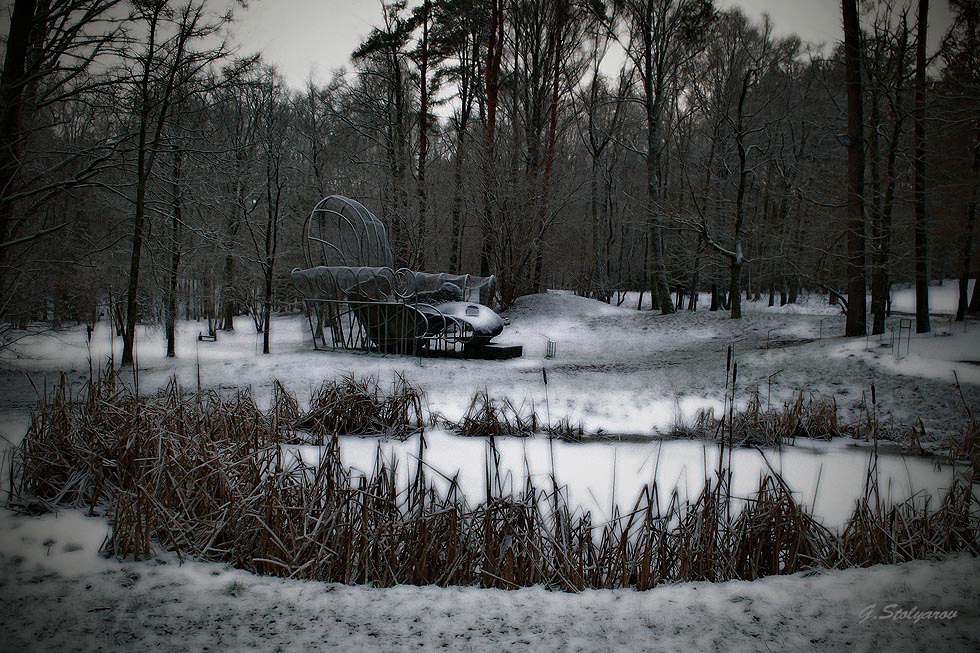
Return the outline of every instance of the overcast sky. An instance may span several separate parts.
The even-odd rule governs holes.
[[[248,9],[236,8],[236,23],[233,27],[234,38],[243,54],[262,52],[266,61],[277,65],[291,87],[300,88],[312,74],[318,82],[327,82],[332,71],[340,67],[349,67],[350,54],[369,32],[373,24],[380,22],[381,0],[250,0]],[[831,46],[842,38],[840,0],[715,0],[720,7],[739,6],[750,16],[758,20],[765,11],[771,16],[777,34],[781,36],[795,33],[807,41]],[[951,15],[946,0],[933,0],[930,4],[929,33],[930,51],[934,52],[951,21]],[[0,0],[0,33],[5,37],[9,27],[9,14],[14,0]]]
[[[381,19],[380,0],[251,0],[247,10],[239,9],[236,14],[238,21],[234,28],[243,53],[261,51],[268,62],[273,63],[279,68],[291,86],[300,87],[312,73],[318,81],[325,82],[333,69],[349,65],[349,55],[368,33],[372,25]],[[807,41],[831,45],[842,38],[840,0],[717,0],[720,7],[739,6],[750,16],[757,19],[768,11],[778,35],[797,34]],[[930,3],[929,42],[934,48],[950,23],[950,13],[945,0],[934,0]]]

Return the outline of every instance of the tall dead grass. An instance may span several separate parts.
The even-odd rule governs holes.
[[[422,391],[409,383],[401,376],[397,376],[390,391],[382,387],[376,377],[357,380],[350,374],[335,382],[325,382],[313,391],[308,411],[303,414],[296,411],[293,422],[294,428],[311,433],[322,444],[325,437],[338,433],[357,435],[380,435],[402,439],[423,431],[427,420],[423,409],[424,397]],[[290,396],[276,383],[277,403],[280,393]]]
[[[183,394],[175,382],[154,396],[138,396],[108,369],[75,396],[65,381],[40,403],[10,469],[13,507],[76,506],[107,514],[112,525],[103,549],[111,556],[144,558],[161,549],[276,576],[383,586],[399,584],[474,585],[506,589],[538,584],[568,592],[591,588],[647,588],[673,581],[748,579],[818,567],[832,568],[902,561],[956,551],[979,552],[980,526],[971,487],[957,483],[933,508],[923,499],[887,506],[878,495],[874,469],[869,468],[867,489],[842,532],[827,530],[772,470],[751,497],[739,498],[730,493],[731,471],[722,464],[693,501],[683,501],[675,488],[665,495],[655,483],[645,486],[629,510],[615,509],[609,520],[596,523],[591,513],[572,508],[554,473],[543,488],[529,480],[516,490],[502,479],[494,437],[488,439],[483,497],[464,496],[456,477],[441,477],[427,465],[425,435],[403,483],[399,460],[385,458],[379,449],[371,472],[357,475],[342,463],[336,425],[358,422],[360,413],[330,395],[312,407],[325,438],[316,460],[304,460],[291,445],[304,422],[296,402],[278,385],[271,410],[259,410],[247,390],[229,398],[212,393]],[[409,412],[394,410],[400,418],[417,416],[410,401]]]
[[[491,398],[485,389],[473,397],[464,415],[459,421],[443,420],[445,426],[459,435],[469,437],[506,436],[528,437],[534,435],[542,425],[532,405],[523,404],[517,407],[509,398],[497,399]]]
[[[835,398],[807,397],[801,392],[791,401],[772,407],[765,407],[757,390],[743,408],[730,407],[727,401],[725,409],[718,415],[713,408],[701,408],[690,422],[678,414],[668,432],[668,436],[675,437],[706,439],[719,439],[724,438],[735,446],[760,446],[769,447],[792,442],[797,438],[807,438],[829,440],[835,437],[864,437],[869,433],[867,419],[848,422],[841,420]]]

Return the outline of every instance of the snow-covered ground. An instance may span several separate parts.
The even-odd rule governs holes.
[[[303,400],[313,386],[348,373],[390,381],[398,374],[426,389],[430,408],[458,420],[477,391],[530,406],[556,420],[566,417],[590,430],[617,434],[650,435],[670,427],[676,418],[691,418],[699,408],[722,406],[727,346],[733,344],[739,365],[737,400],[745,401],[757,390],[775,405],[801,392],[835,398],[842,409],[856,415],[864,412],[871,384],[876,384],[879,417],[898,434],[921,417],[928,440],[937,442],[962,430],[965,407],[953,383],[956,372],[968,404],[980,404],[980,322],[952,323],[936,321],[934,333],[915,337],[898,352],[888,347],[892,337],[841,339],[844,317],[837,312],[826,314],[805,311],[807,305],[768,308],[747,303],[743,320],[731,320],[722,312],[681,312],[667,317],[561,293],[523,297],[506,315],[512,323],[497,340],[524,345],[524,357],[508,361],[467,361],[312,350],[308,323],[301,315],[277,316],[273,324],[271,356],[261,356],[260,343],[247,317],[239,317],[235,334],[220,333],[215,344],[196,341],[201,324],[180,322],[176,360],[167,360],[160,328],[139,328],[137,342],[141,389],[152,390],[176,374],[185,387],[194,388],[199,374],[203,385],[228,389],[251,385],[259,402],[268,400],[276,377]],[[87,377],[91,358],[98,367],[112,347],[118,358],[122,345],[103,322],[96,329],[89,345],[83,326],[26,339],[0,358],[0,412],[26,411],[36,399],[34,385],[56,380],[59,370],[71,370],[75,380]],[[548,339],[556,342],[557,357],[544,359]],[[542,367],[548,370],[548,392],[542,383]]]
[[[3,517],[0,538],[1,649],[9,651],[187,651],[442,650],[547,651],[862,650],[915,651],[929,647],[945,651],[975,651],[980,644],[980,620],[976,607],[980,560],[966,556],[863,569],[812,572],[745,582],[691,583],[663,586],[645,592],[610,590],[566,594],[537,587],[513,591],[470,588],[400,587],[381,589],[261,577],[219,565],[177,561],[169,555],[146,563],[119,563],[100,558],[96,551],[105,533],[105,521],[69,511],[39,518]],[[946,612],[945,618],[923,618],[921,614]]]
[[[150,646],[167,650],[256,648],[266,650],[450,648],[595,650],[616,647],[631,649],[727,648],[758,650],[843,647],[913,649],[938,640],[943,648],[974,650],[980,643],[975,598],[980,582],[980,562],[967,558],[721,584],[687,583],[646,592],[592,591],[570,596],[535,588],[513,592],[403,587],[382,590],[262,578],[220,566],[171,559],[124,564],[97,557],[107,521],[69,510],[35,519],[1,511],[0,519],[0,623],[4,624],[3,648],[86,650],[100,646],[119,650]],[[140,327],[137,337],[140,392],[158,389],[175,373],[187,389],[197,384],[229,390],[249,385],[260,403],[269,401],[274,377],[304,400],[313,386],[349,373],[392,381],[397,373],[425,389],[430,409],[457,420],[478,390],[530,406],[555,421],[565,416],[593,431],[640,436],[623,442],[555,443],[554,468],[574,504],[593,511],[597,524],[613,505],[632,502],[641,485],[656,478],[664,495],[676,484],[687,497],[696,493],[717,451],[699,442],[644,440],[707,407],[721,408],[724,390],[726,349],[733,344],[739,367],[737,398],[744,403],[755,390],[774,404],[802,392],[835,397],[842,410],[856,414],[867,405],[871,382],[876,386],[878,416],[897,433],[919,416],[933,445],[963,429],[965,404],[980,413],[980,324],[934,322],[935,334],[914,337],[899,353],[887,347],[891,337],[844,339],[840,311],[814,296],[795,306],[773,307],[748,301],[742,321],[706,311],[663,316],[557,292],[522,298],[505,316],[512,322],[498,341],[524,344],[525,356],[511,361],[471,361],[312,351],[308,323],[298,315],[274,318],[271,356],[262,356],[249,317],[239,317],[236,334],[220,333],[216,343],[197,342],[201,324],[180,322],[176,361],[165,359],[162,330]],[[0,359],[0,450],[21,440],[38,391],[64,371],[78,384],[113,351],[119,356],[122,344],[100,323],[87,344],[84,326],[23,339]],[[830,527],[839,527],[852,508],[867,466],[867,449],[839,441],[800,444],[765,455]],[[480,500],[485,441],[428,431],[427,462],[447,474],[459,469],[462,485]],[[936,460],[885,455],[879,463],[883,486],[899,501],[912,489],[935,495],[949,485],[953,468]],[[502,464],[520,484],[525,454],[536,477],[552,472],[547,440],[501,439]],[[957,609],[959,617],[942,621],[860,620],[862,609],[893,603],[925,610]],[[734,453],[735,494],[751,493],[764,466],[760,453],[743,449]],[[378,442],[370,438],[344,438],[344,461],[367,471]],[[385,451],[404,458],[418,448],[416,440],[381,443]],[[548,339],[557,343],[557,357],[544,360]]]
[[[929,290],[929,304],[931,313],[942,315],[955,315],[957,309],[959,286],[957,280],[946,279],[939,285],[930,285]],[[915,288],[903,288],[892,291],[892,307],[893,311],[909,313],[915,313]],[[976,280],[968,280],[968,298],[971,297]]]
[[[761,301],[743,301],[743,311],[760,312],[825,314],[830,315],[840,313],[840,307],[834,304],[828,304],[827,295],[814,294],[804,291],[795,304],[780,306],[778,294],[775,307],[768,307],[768,294],[764,293]],[[938,316],[955,315],[957,307],[959,287],[956,279],[945,279],[938,285],[930,285],[930,312]],[[915,313],[915,288],[893,288],[891,295],[893,313]],[[637,308],[639,293],[634,290],[615,297],[616,303],[622,298],[622,307]],[[710,293],[699,293],[698,306],[703,309],[710,307]],[[644,310],[650,310],[650,296],[647,292],[638,306]],[[972,297],[975,280],[971,279],[968,283],[968,297]],[[870,293],[866,305],[870,307]]]

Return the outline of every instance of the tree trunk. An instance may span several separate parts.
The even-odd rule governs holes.
[[[449,269],[451,273],[459,273],[461,269],[462,198],[463,186],[463,164],[465,149],[466,134],[465,117],[461,117],[458,138],[456,157],[454,163],[454,189],[451,213],[450,254]]]
[[[916,56],[914,123],[915,156],[914,165],[914,206],[915,210],[914,241],[916,312],[916,333],[930,333],[928,247],[926,204],[925,118],[926,48],[928,0],[918,0],[918,16]]]
[[[847,158],[848,162],[847,217],[847,272],[848,304],[845,331],[845,336],[864,336],[866,331],[866,293],[864,264],[865,254],[864,185],[864,157],[863,112],[861,68],[861,38],[857,0],[843,0],[844,50],[847,94],[848,132]]]
[[[590,180],[590,221],[591,257],[592,255],[589,285],[593,297],[600,300],[603,296],[605,284],[601,278],[601,255],[600,251],[598,193],[598,154],[594,151],[591,157]]]
[[[741,319],[741,274],[743,262],[742,234],[744,221],[745,190],[748,176],[747,159],[747,153],[744,141],[743,119],[744,113],[744,104],[754,71],[748,70],[744,76],[738,105],[735,135],[739,164],[739,173],[736,198],[734,228],[734,245],[730,261],[730,318],[735,319]]]
[[[688,310],[692,312],[696,311],[699,297],[700,271],[701,266],[700,262],[702,253],[705,247],[703,237],[699,236],[694,261],[689,292],[690,300],[688,304]]]
[[[665,84],[663,71],[653,71],[653,53],[649,52],[646,58],[647,62],[644,78],[645,101],[647,130],[646,167],[647,182],[648,222],[650,249],[648,273],[652,288],[656,294],[661,312],[667,314],[675,312],[671,299],[664,258],[662,214],[659,207],[660,197],[659,176],[661,154],[660,139],[660,131],[663,109]],[[648,50],[652,47],[647,43]]]
[[[869,172],[870,176],[871,218],[869,222],[870,233],[871,271],[871,299],[872,335],[884,334],[884,306],[886,299],[886,291],[882,269],[882,235],[884,218],[883,213],[881,185],[881,176],[879,163],[880,153],[880,142],[879,133],[881,126],[879,99],[880,93],[875,84],[875,80],[868,78],[871,89],[871,103],[868,146]]]
[[[267,263],[267,268],[265,278],[265,296],[263,320],[263,354],[270,354],[271,326],[271,315],[273,303],[273,297],[274,287],[273,283],[274,277],[274,253],[271,258]]]
[[[126,319],[123,335],[123,352],[121,362],[121,366],[132,366],[134,362],[135,328],[137,319],[137,297],[139,285],[139,277],[143,236],[143,226],[145,214],[145,202],[148,179],[146,172],[146,131],[145,126],[141,131],[138,149],[137,178],[130,271],[127,292]]]
[[[181,241],[182,221],[180,187],[182,155],[180,149],[175,149],[174,153],[173,184],[173,193],[170,272],[167,307],[166,326],[167,358],[175,358],[175,325],[177,313],[177,301],[179,269],[181,254]]]
[[[889,269],[892,220],[897,176],[895,172],[899,145],[903,124],[903,112],[899,113],[894,119],[886,166],[886,186],[882,202],[877,247],[877,255],[873,272],[873,284],[878,285],[877,292],[882,301],[874,316],[876,333],[883,333],[885,320],[890,314],[890,288]],[[896,72],[896,105],[901,106],[905,75],[904,66],[900,65]],[[898,57],[899,62],[904,61],[907,41],[907,32],[904,22]]]
[[[656,293],[661,312],[667,314],[675,312],[670,293],[664,258],[662,218],[658,207],[659,201],[659,180],[658,176],[659,160],[659,126],[651,114],[648,118],[648,149],[646,165],[647,173],[649,236],[650,240],[649,271],[651,286]]]
[[[972,187],[967,210],[966,221],[967,233],[963,243],[960,265],[958,302],[956,320],[963,321],[969,311],[968,296],[968,286],[971,269],[975,239],[975,227],[977,208],[978,187],[980,187],[980,123],[978,123],[973,151],[972,176]]]
[[[731,319],[741,319],[741,261],[737,258],[730,258],[730,271],[729,306]]]
[[[481,220],[480,275],[487,276],[491,274],[491,261],[495,254],[492,219],[493,205],[492,199],[495,150],[495,133],[499,86],[499,75],[504,45],[504,29],[503,0],[491,0],[491,16],[488,30],[487,59],[485,76],[486,124],[484,135],[484,175],[483,184],[484,214]]]
[[[264,292],[263,329],[263,354],[269,354],[271,350],[271,315],[274,299],[274,274],[278,243],[278,230],[281,214],[281,200],[280,169],[281,161],[277,160],[274,165],[272,150],[274,143],[269,143],[266,158],[266,195],[267,217],[265,234],[263,267],[265,286]]]
[[[427,130],[428,124],[429,97],[428,76],[430,12],[430,0],[424,0],[423,6],[424,14],[420,47],[421,47],[419,71],[420,91],[419,139],[418,144],[417,179],[418,222],[416,244],[415,269],[424,270],[426,266],[426,228],[428,201],[426,182],[426,170],[428,146]]]
[[[220,330],[234,332],[234,317],[238,311],[237,304],[233,297],[234,293],[233,278],[234,280],[234,256],[229,253],[225,258],[223,273],[223,281],[221,293],[221,307],[222,313]]]

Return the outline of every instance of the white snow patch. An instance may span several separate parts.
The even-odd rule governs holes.
[[[944,279],[940,285],[929,285],[929,305],[931,313],[946,314],[955,314],[958,306],[959,281],[955,279]],[[916,307],[916,297],[914,288],[904,288],[891,291],[892,310],[907,313],[915,313]],[[968,281],[968,299],[971,297],[976,280],[972,279]]]

